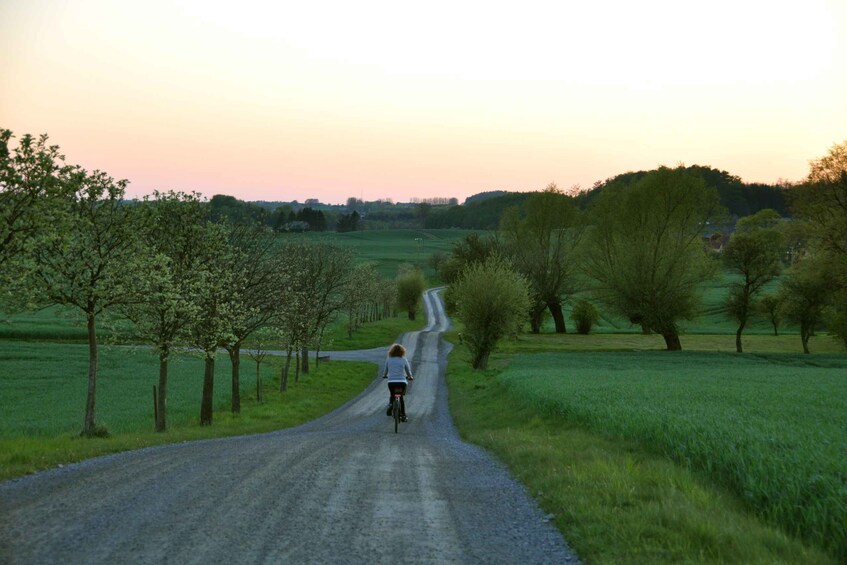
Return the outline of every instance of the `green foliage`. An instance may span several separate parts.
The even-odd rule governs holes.
[[[571,317],[575,324],[578,333],[585,335],[589,334],[592,328],[600,318],[599,312],[594,305],[586,300],[580,299],[573,307],[571,311]]]
[[[701,227],[718,212],[718,199],[715,191],[706,187],[701,179],[681,168],[673,169],[661,168],[631,185],[608,185],[593,206],[589,242],[584,252],[586,273],[595,281],[595,295],[614,312],[664,337],[670,350],[679,349],[679,321],[695,317],[700,305],[700,285],[715,273],[716,265],[704,250],[700,234]]]
[[[776,227],[780,216],[774,211],[768,209],[738,221],[736,230],[724,249],[723,256],[726,265],[731,272],[740,275],[740,280],[732,285],[726,302],[728,315],[738,323],[737,335],[737,352],[742,352],[741,335],[755,308],[755,299],[763,288],[780,274],[782,267],[783,233]]]
[[[444,209],[431,211],[426,220],[425,227],[429,229],[459,228],[464,229],[487,230],[497,229],[501,221],[501,217],[507,208],[520,205],[528,198],[529,193],[506,193],[502,195],[480,201],[476,201],[460,206],[454,206]]]
[[[10,130],[0,129],[0,282],[5,274],[7,282],[17,282],[21,277],[22,271],[30,267],[26,260],[31,252],[37,249],[49,238],[51,225],[56,220],[54,210],[57,201],[66,198],[68,194],[67,179],[71,167],[64,165],[64,157],[59,152],[59,147],[48,145],[48,135],[42,135],[37,139],[26,133],[14,149],[9,147],[14,136]]]
[[[705,185],[717,191],[721,206],[727,210],[729,214],[738,217],[746,216],[767,208],[774,209],[782,216],[788,216],[787,195],[791,193],[783,186],[756,183],[750,184],[743,183],[738,176],[706,166],[693,166],[679,168],[702,180]],[[586,208],[610,185],[621,184],[634,184],[655,171],[639,171],[623,173],[596,185],[591,190],[580,193],[577,197],[579,207]]]
[[[576,272],[575,251],[582,234],[578,212],[571,197],[561,193],[555,184],[550,184],[544,191],[533,193],[525,201],[522,214],[517,208],[508,209],[503,216],[501,227],[505,243],[504,248],[511,262],[530,284],[531,302],[530,323],[534,332],[540,331],[541,315],[544,309],[548,309],[554,321],[557,334],[566,332],[563,304],[576,289]]]
[[[757,308],[767,319],[773,327],[773,335],[776,336],[779,334],[779,328],[782,322],[782,310],[779,295],[775,293],[762,296],[758,303]]]
[[[847,363],[843,356],[817,356],[813,365],[800,355],[779,354],[743,357],[701,353],[680,354],[670,357],[660,352],[637,353],[578,353],[517,356],[499,378],[511,393],[537,409],[610,437],[627,439],[711,478],[717,484],[727,487],[759,515],[788,532],[795,532],[842,560],[847,558],[847,510],[843,496],[843,478],[847,472],[847,437],[843,432],[847,423],[847,413],[842,409],[847,399],[843,378]],[[567,366],[566,379],[562,374],[562,366]]]
[[[780,290],[781,311],[786,318],[800,326],[800,335],[804,353],[810,353],[808,345],[809,339],[816,329],[819,322],[823,321],[825,310],[830,304],[832,296],[832,274],[827,265],[818,258],[809,258],[794,265],[783,280]]]
[[[502,254],[502,245],[496,233],[487,235],[471,231],[460,240],[454,243],[449,255],[442,258],[436,267],[442,280],[449,284],[457,281],[464,269],[475,263],[480,263],[493,256]]]
[[[396,280],[397,304],[399,309],[407,311],[409,320],[415,320],[417,310],[421,300],[422,294],[426,287],[426,282],[422,271],[410,265],[402,267]]]
[[[214,222],[226,222],[232,225],[250,225],[265,224],[268,220],[268,213],[266,209],[256,204],[239,200],[232,196],[219,194],[212,196],[209,202],[209,211],[210,219]]]
[[[529,305],[528,285],[524,278],[512,270],[510,266],[501,259],[493,257],[483,262],[469,265],[462,274],[457,282],[448,289],[448,301],[455,310],[455,315],[464,326],[463,340],[472,353],[471,363],[474,368],[486,368],[489,357],[500,339],[517,333],[525,320]]]

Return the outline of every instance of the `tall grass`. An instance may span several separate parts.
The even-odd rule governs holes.
[[[509,367],[498,378],[511,393],[541,411],[614,438],[623,438],[670,458],[732,490],[759,516],[825,549],[842,561],[847,561],[847,403],[846,357],[837,355],[808,357],[801,354],[773,354],[750,356],[715,353],[608,352],[604,353],[555,353],[515,356]]]

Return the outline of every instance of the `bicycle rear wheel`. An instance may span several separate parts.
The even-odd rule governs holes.
[[[392,412],[394,423],[395,433],[398,433],[399,424],[400,420],[400,403],[399,398],[395,396],[393,400],[393,405]]]

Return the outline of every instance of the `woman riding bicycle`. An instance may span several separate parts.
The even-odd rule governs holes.
[[[407,385],[407,381],[414,380],[409,363],[405,357],[406,350],[402,345],[395,343],[390,347],[385,365],[383,377],[388,379],[389,397],[389,403],[386,415],[392,416],[392,406],[394,391],[399,389],[400,395],[400,415],[401,421],[406,421],[404,395]]]

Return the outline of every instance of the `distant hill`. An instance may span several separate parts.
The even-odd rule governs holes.
[[[751,215],[765,208],[772,208],[785,218],[791,215],[786,193],[788,189],[780,186],[757,183],[749,184],[745,183],[738,177],[724,171],[705,166],[694,165],[686,168],[702,177],[707,186],[715,187],[718,192],[721,203],[728,211],[731,216],[740,217]],[[607,186],[611,184],[630,184],[636,182],[649,173],[649,171],[626,172],[607,180],[588,191],[579,194],[576,198],[578,206],[582,208],[587,208],[591,202]]]
[[[488,191],[475,194],[466,198],[463,204],[466,205],[497,197],[504,196],[510,194],[510,191],[496,190]]]
[[[470,202],[472,203],[440,210],[433,210],[426,219],[425,227],[430,229],[449,228],[492,230],[499,227],[500,219],[506,208],[513,206],[521,206],[532,193],[527,191],[522,193],[497,191],[499,194]]]

